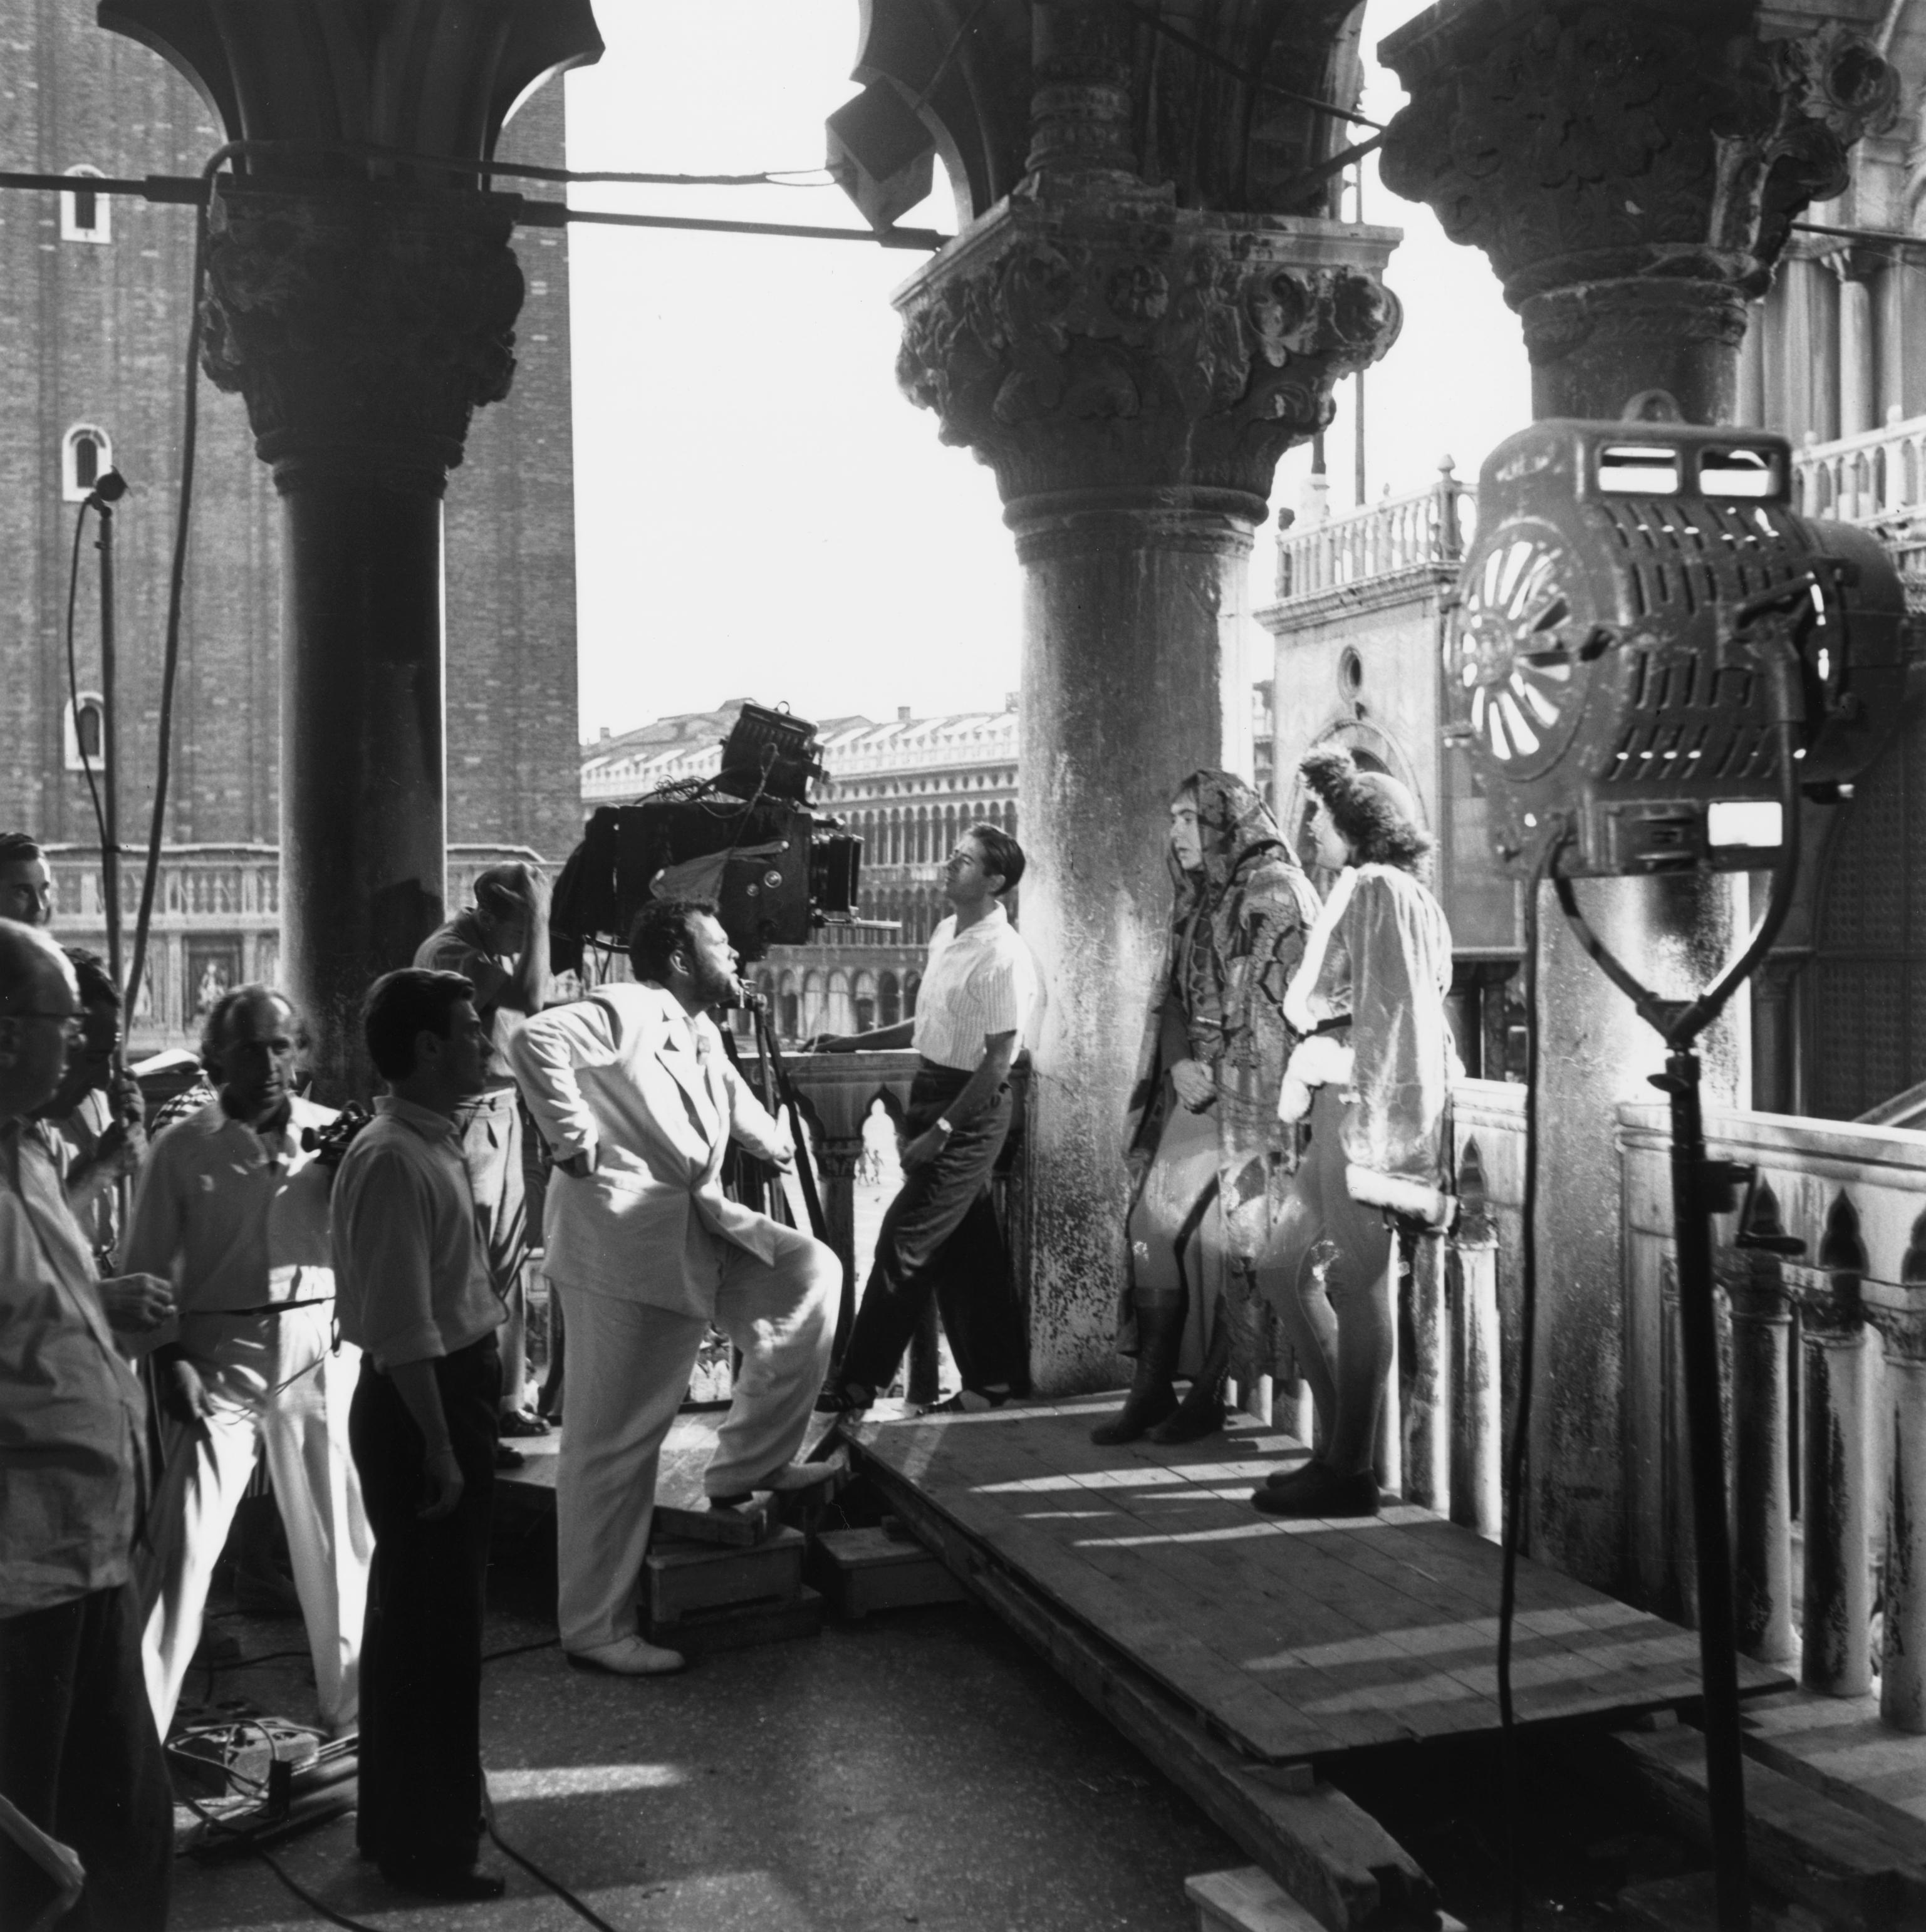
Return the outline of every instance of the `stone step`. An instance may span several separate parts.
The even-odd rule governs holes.
[[[1892,1830],[1901,1842],[1913,1841],[1926,1858],[1926,1736],[1900,1732],[1882,1721],[1877,1696],[1838,1699],[1802,1689],[1750,1701],[1745,1707],[1744,1747],[1747,1755]]]
[[[1749,1862],[1754,1880],[1809,1908],[1830,1932],[1906,1932],[1926,1924],[1926,1859],[1915,1842],[1761,1763],[1748,1761],[1744,1768]],[[1705,1737],[1695,1729],[1682,1726],[1648,1733],[1618,1732],[1610,1740],[1680,1827],[1700,1845],[1709,1844]]]

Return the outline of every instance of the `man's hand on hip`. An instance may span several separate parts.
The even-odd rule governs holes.
[[[1198,1112],[1210,1105],[1216,1099],[1216,1086],[1212,1072],[1202,1063],[1191,1058],[1175,1062],[1170,1069],[1171,1078],[1178,1096],[1188,1110]]]

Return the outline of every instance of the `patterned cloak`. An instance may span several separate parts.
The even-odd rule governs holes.
[[[1285,1016],[1284,1000],[1320,907],[1316,893],[1260,796],[1245,782],[1220,771],[1202,770],[1186,782],[1197,798],[1203,865],[1200,873],[1186,872],[1170,857],[1174,892],[1168,944],[1150,992],[1137,1074],[1126,1118],[1125,1147],[1154,1152],[1172,1108],[1179,1105],[1166,1076],[1166,1006],[1174,994],[1188,1036],[1188,1054],[1215,1075],[1219,1195],[1232,1272],[1223,1300],[1236,1340],[1234,1372],[1243,1377],[1271,1371],[1275,1356],[1268,1310],[1255,1293],[1253,1268],[1289,1184],[1295,1132],[1278,1120],[1276,1100],[1296,1037]],[[1136,1318],[1126,1282],[1120,1310],[1118,1346],[1123,1353],[1136,1352]]]

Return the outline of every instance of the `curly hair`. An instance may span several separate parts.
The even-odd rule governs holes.
[[[1383,774],[1360,770],[1349,752],[1340,746],[1324,746],[1306,754],[1298,767],[1308,788],[1328,808],[1338,832],[1351,848],[1354,862],[1385,864],[1424,878],[1427,872],[1433,839],[1416,820],[1414,802],[1404,786]]]

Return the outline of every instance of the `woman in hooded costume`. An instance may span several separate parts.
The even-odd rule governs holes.
[[[1264,1513],[1298,1516],[1376,1514],[1380,1501],[1373,1468],[1379,1407],[1394,1348],[1394,1239],[1448,1227],[1452,1217],[1449,1094],[1459,1065],[1444,1004],[1452,974],[1451,940],[1442,910],[1424,883],[1431,844],[1408,790],[1386,774],[1360,771],[1347,751],[1326,747],[1306,755],[1300,767],[1317,805],[1312,832],[1319,864],[1342,868],[1311,932],[1284,1002],[1287,1020],[1304,1039],[1292,1054],[1277,1106],[1282,1122],[1309,1122],[1309,1142],[1289,1204],[1277,1220],[1259,1270],[1312,1388],[1324,1444],[1314,1459],[1258,1488],[1251,1501]]]
[[[1093,1432],[1097,1442],[1195,1440],[1222,1426],[1221,1386],[1241,1337],[1240,1373],[1262,1373],[1270,1367],[1270,1318],[1250,1275],[1269,1238],[1272,1216],[1288,1198],[1294,1132],[1277,1121],[1274,1100],[1293,1042],[1282,1001],[1319,905],[1316,893],[1261,797],[1240,778],[1206,770],[1187,778],[1172,802],[1169,862],[1175,889],[1168,944],[1152,994],[1125,1138],[1134,1188],[1128,1228],[1130,1263],[1118,1347],[1137,1358],[1133,1382],[1121,1415]],[[1186,1369],[1193,1379],[1180,1407],[1172,1378]]]

